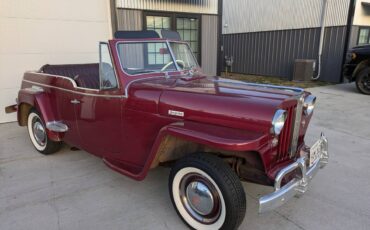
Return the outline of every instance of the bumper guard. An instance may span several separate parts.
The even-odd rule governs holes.
[[[315,175],[319,169],[324,167],[328,162],[329,157],[328,150],[328,141],[322,132],[320,139],[321,145],[320,157],[313,163],[311,167],[306,166],[307,159],[307,155],[299,158],[293,163],[280,170],[275,179],[274,187],[275,191],[271,193],[261,197],[259,200],[259,213],[262,213],[273,210],[278,207],[281,206],[293,197],[302,194],[306,192],[308,185],[311,180]],[[293,179],[282,187],[281,186],[282,181],[285,176],[298,168],[299,168],[302,174],[302,177]]]

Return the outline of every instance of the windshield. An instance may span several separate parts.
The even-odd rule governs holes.
[[[177,63],[181,71],[182,70],[190,70],[198,66],[197,62],[189,46],[185,43],[180,43],[170,42],[170,45]]]
[[[197,63],[189,47],[186,43],[182,43],[170,42],[171,51],[166,42],[159,41],[161,42],[136,42],[118,43],[118,53],[122,69],[127,73],[131,75],[154,72],[175,71],[177,70],[174,60],[176,60],[176,63],[179,70],[189,70],[197,66]]]

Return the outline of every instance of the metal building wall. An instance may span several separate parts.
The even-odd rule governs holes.
[[[142,30],[143,27],[142,22],[143,22],[142,17],[142,12],[141,10],[121,9],[117,9],[117,18],[118,30]]]
[[[234,64],[232,70],[233,72],[249,74],[283,77],[289,79],[292,77],[295,59],[317,59],[320,33],[320,28],[309,28],[307,29],[302,29],[284,30],[234,34],[227,34],[223,35],[224,56],[234,56]],[[326,28],[325,32],[323,53],[322,74],[321,80],[332,82],[338,82],[340,78],[341,65],[343,54],[346,26],[337,27],[330,27]]]
[[[201,53],[202,57],[201,63],[203,72],[209,75],[216,75],[217,69],[217,50],[218,28],[218,16],[210,15],[202,15],[201,24],[202,22],[202,28],[201,33],[202,43],[201,47],[202,47]]]
[[[223,5],[223,34],[240,33],[265,31],[284,30],[320,27],[320,19],[323,0],[226,0]],[[350,0],[328,0],[327,5],[325,25],[329,27],[334,26],[341,26],[346,25]]]
[[[218,22],[218,15],[202,15],[201,22],[201,46],[202,48],[201,53],[202,57],[201,62],[203,72],[210,75],[216,75],[217,67],[217,54]],[[143,30],[143,10],[123,9],[117,9],[117,18],[118,30]]]
[[[160,11],[181,12],[193,13],[206,14],[218,14],[218,0],[117,0],[117,7],[120,8],[136,9],[147,10]]]

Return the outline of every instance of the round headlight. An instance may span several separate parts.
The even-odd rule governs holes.
[[[280,109],[276,111],[272,121],[272,130],[275,135],[279,135],[281,132],[284,126],[286,118],[286,111],[281,109]]]
[[[306,97],[304,101],[304,112],[306,115],[310,115],[313,111],[315,106],[316,98],[315,96],[311,95],[310,95]]]

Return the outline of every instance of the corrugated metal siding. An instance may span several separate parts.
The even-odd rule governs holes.
[[[145,10],[154,10],[163,11],[180,12],[194,13],[209,14],[218,14],[218,0],[117,0],[117,7],[120,8],[138,9]]]
[[[258,75],[275,76],[291,79],[293,73],[294,63],[294,59],[317,59],[320,33],[320,28],[309,28],[307,29],[285,30],[223,35],[224,55],[234,57],[233,72]],[[345,34],[345,26],[340,27],[328,27],[325,31],[325,40],[323,52],[322,80],[333,82],[338,82],[340,79],[341,63],[343,54]]]
[[[322,76],[322,80],[333,82],[339,82],[341,77],[342,64],[345,45],[346,27],[332,27],[326,28],[325,33],[323,52]]]
[[[217,69],[217,43],[218,33],[217,35],[218,27],[218,16],[206,15],[202,15],[202,29],[201,33],[202,41],[202,48],[201,52],[202,56],[202,69],[204,73],[211,75],[216,75]]]
[[[226,0],[223,5],[223,33],[225,34],[280,30],[310,28],[320,27],[320,23],[322,4],[323,0]],[[346,25],[350,0],[328,0],[325,21],[326,26],[339,26]],[[224,27],[226,23],[228,27]]]
[[[142,17],[142,11],[140,10],[119,9],[118,9],[117,10],[117,18],[118,30],[142,30],[143,27],[142,22],[143,22]]]
[[[355,46],[357,46],[358,39],[359,27],[360,26],[353,26],[352,25],[351,30],[350,38],[348,46],[349,49]]]

